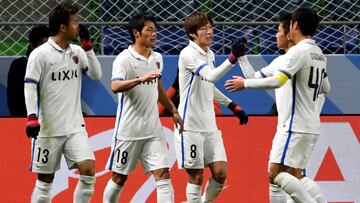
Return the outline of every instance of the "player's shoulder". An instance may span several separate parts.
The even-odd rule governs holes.
[[[85,54],[85,52],[83,48],[78,45],[74,44],[71,44],[69,45],[73,52],[74,51],[76,54],[79,53]]]
[[[179,58],[192,58],[196,53],[194,49],[194,48],[189,45],[186,46],[186,47],[182,49],[179,55]]]
[[[163,58],[161,53],[155,51],[153,52],[156,58],[157,60],[158,58],[158,60]]]
[[[115,58],[113,62],[114,66],[116,64],[124,64],[128,63],[131,56],[130,52],[126,49],[123,50],[123,51],[118,54]]]
[[[29,56],[29,60],[31,60],[38,57],[41,59],[45,59],[49,57],[45,57],[49,54],[49,50],[50,51],[52,47],[48,44],[50,43],[43,43],[43,44],[39,46],[32,51]]]

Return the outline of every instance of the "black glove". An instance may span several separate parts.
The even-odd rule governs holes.
[[[92,48],[92,43],[90,38],[90,34],[88,30],[85,26],[81,25],[79,25],[79,31],[80,43],[84,50],[87,51],[91,50]]]
[[[240,106],[233,102],[231,102],[228,106],[228,107],[234,114],[235,115],[237,116],[240,121],[241,126],[242,125],[246,125],[248,121],[248,116],[244,110],[242,110]]]
[[[27,117],[28,119],[27,123],[26,124],[26,133],[29,138],[31,137],[35,139],[36,139],[40,130],[40,122],[39,124],[38,119],[35,114],[32,114]]]
[[[229,56],[229,61],[233,64],[235,64],[238,58],[245,55],[245,54],[247,47],[247,39],[243,37],[243,38],[237,40],[233,42],[231,49],[231,52]]]

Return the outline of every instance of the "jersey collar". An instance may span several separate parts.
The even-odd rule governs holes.
[[[204,55],[208,55],[206,54],[209,53],[209,49],[207,46],[208,51],[207,49],[207,52],[206,52],[197,44],[191,40],[189,42],[190,47],[191,46],[199,52]]]
[[[49,37],[48,39],[48,43],[56,50],[61,53],[74,53],[74,52],[70,44],[69,43],[69,47],[66,50],[62,49],[59,45],[55,43],[52,37]]]
[[[137,52],[134,50],[132,45],[129,45],[128,50],[131,55],[135,58],[139,60],[146,61],[147,61],[153,57],[154,53],[152,49],[151,48],[151,52],[149,58],[145,58],[145,57],[141,55]]]
[[[307,39],[309,38],[301,40],[298,44],[301,44],[299,43],[303,44],[304,43],[308,44],[315,45],[315,40],[313,39]]]

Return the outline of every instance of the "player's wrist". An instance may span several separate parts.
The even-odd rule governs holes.
[[[231,52],[228,58],[230,62],[230,63],[235,64],[237,61],[237,57]]]

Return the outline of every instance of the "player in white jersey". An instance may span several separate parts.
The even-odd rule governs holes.
[[[161,73],[163,69],[163,62],[162,55],[152,50],[156,40],[156,23],[153,16],[141,13],[133,16],[129,22],[128,28],[133,44],[119,54],[113,63],[112,81],[111,86],[113,92],[118,94],[119,103],[118,107],[111,153],[107,165],[107,169],[112,170],[112,177],[109,181],[104,191],[103,198],[103,203],[118,202],[121,191],[127,179],[128,174],[135,169],[137,162],[140,160],[145,173],[151,172],[155,178],[157,191],[157,202],[174,202],[174,194],[169,172],[168,153],[167,144],[164,136],[157,106],[158,101],[164,105],[173,115],[173,119],[176,127],[182,132],[183,126],[182,120],[176,108],[170,100],[162,86]]]
[[[84,72],[92,79],[99,79],[102,73],[100,65],[91,46],[90,36],[85,27],[81,32],[80,38],[83,49],[76,45],[69,44],[70,41],[78,38],[79,34],[79,27],[77,13],[78,9],[70,4],[62,3],[55,7],[49,14],[49,26],[50,30],[53,35],[47,42],[37,48],[30,54],[25,77],[25,96],[28,118],[26,130],[27,135],[33,138],[32,145],[32,154],[31,171],[38,174],[38,179],[31,198],[31,202],[51,202],[50,192],[53,182],[55,171],[59,169],[61,155],[64,155],[70,169],[77,168],[80,174],[80,179],[75,190],[73,200],[75,202],[89,202],[93,194],[95,179],[95,160],[94,155],[88,144],[86,131],[81,109],[81,101],[80,97],[82,74]]]
[[[278,88],[276,92],[276,100],[279,113],[277,132],[274,138],[270,156],[269,176],[270,184],[274,184],[282,189],[296,202],[326,202],[318,185],[310,179],[301,175],[310,157],[320,131],[319,105],[318,96],[320,94],[327,93],[330,89],[330,85],[326,73],[326,59],[321,50],[312,39],[319,21],[317,14],[313,10],[306,8],[300,8],[295,10],[291,17],[290,30],[290,38],[296,45],[290,48],[285,55],[281,56],[276,59],[267,67],[254,74],[254,79],[244,79],[239,77],[226,81],[225,86],[231,91],[241,90],[245,88],[265,89]],[[280,190],[276,189],[276,186],[270,185],[270,202],[286,202],[286,197],[282,195]],[[251,66],[245,58],[240,58],[240,64],[246,76],[251,78]]]
[[[221,134],[216,125],[215,115],[213,103],[214,99],[220,103],[230,107],[240,120],[241,124],[246,124],[248,119],[246,113],[236,104],[224,95],[215,87],[214,83],[229,70],[231,69],[236,62],[243,47],[242,40],[238,40],[233,46],[229,59],[226,59],[219,67],[215,68],[215,58],[214,53],[209,49],[213,35],[212,20],[207,14],[196,12],[185,18],[185,29],[190,40],[189,45],[182,50],[179,57],[179,77],[180,103],[178,109],[184,121],[184,132],[175,131],[175,144],[178,164],[180,168],[185,168],[188,175],[188,183],[186,189],[187,202],[201,202],[201,188],[203,180],[203,171],[205,167],[209,167],[212,175],[206,186],[202,201],[207,202],[213,201],[221,191],[224,185],[227,175],[227,160],[222,138]]]

